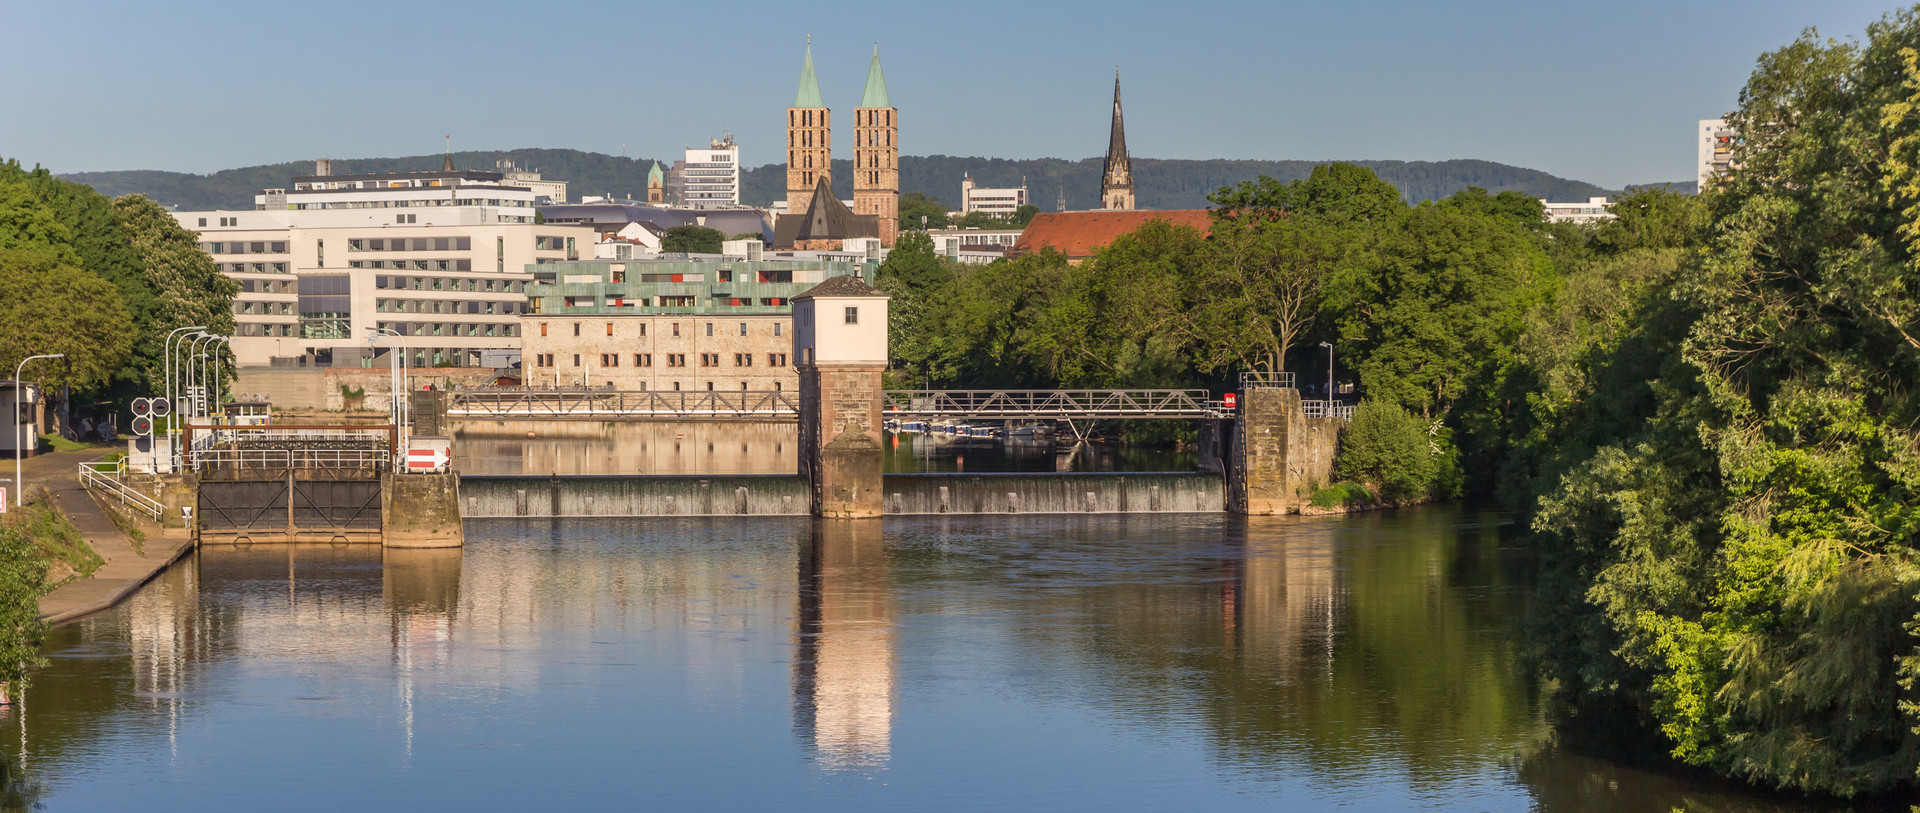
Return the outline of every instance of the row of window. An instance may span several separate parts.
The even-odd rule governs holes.
[[[271,324],[252,322],[237,322],[237,335],[245,337],[293,337],[296,332],[296,327],[293,323]]]
[[[392,329],[404,336],[494,337],[509,338],[516,336],[516,326],[508,324],[437,323],[379,322],[380,329]]]
[[[348,239],[348,248],[349,252],[370,251],[471,251],[471,237],[422,237],[420,238],[380,238]]]
[[[416,200],[383,200],[299,203],[295,205],[295,209],[304,210],[387,208],[466,206],[512,207],[527,208],[532,205],[525,201],[496,199],[464,198],[453,200],[441,198]]]
[[[270,263],[217,263],[216,266],[219,271],[236,274],[249,273],[261,274],[265,273],[284,274],[288,273],[288,264],[283,262],[274,262]]]
[[[495,293],[524,293],[526,282],[517,280],[430,278],[380,275],[375,277],[375,288],[390,290],[439,290]]]
[[[235,300],[233,304],[233,313],[244,315],[293,315],[293,302],[259,302],[248,300]]]
[[[353,260],[348,262],[349,268],[360,268],[406,270],[427,270],[469,272],[473,270],[470,258],[428,260],[424,259],[406,260],[377,260],[367,261]]]
[[[700,353],[699,358],[701,368],[722,367],[723,355],[718,353]],[[599,366],[603,368],[619,368],[624,356],[619,353],[601,353]],[[787,353],[767,353],[765,366],[780,368],[789,366]],[[632,367],[654,367],[654,353],[632,353]],[[662,354],[666,367],[687,367],[687,355],[680,353]],[[754,353],[734,353],[734,367],[754,367]],[[555,353],[535,354],[534,367],[555,367]],[[572,367],[582,367],[583,354],[572,354]]]
[[[604,327],[604,335],[611,337],[616,335],[615,322],[605,322]],[[716,322],[705,322],[704,327],[706,336],[716,336]],[[681,323],[673,321],[670,325],[671,337],[681,337]],[[783,322],[772,322],[772,336],[783,336]],[[749,336],[749,323],[741,321],[738,325],[738,336]],[[572,336],[582,336],[582,322],[572,322]],[[544,337],[549,336],[549,323],[543,321],[539,326],[540,336]],[[638,336],[643,337],[647,336],[647,323],[641,321],[638,325]]]
[[[288,253],[288,243],[283,241],[215,241],[200,243],[200,248],[210,254],[281,254]]]
[[[399,299],[376,299],[376,312],[494,315],[511,315],[517,311],[520,303],[487,301],[462,301]]]
[[[242,279],[237,281],[240,287],[240,291],[244,293],[284,294],[297,292],[295,279],[277,280],[262,280]]]

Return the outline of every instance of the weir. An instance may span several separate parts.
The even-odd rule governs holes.
[[[468,519],[711,516],[803,516],[810,513],[808,483],[798,475],[675,476],[650,475],[525,477],[489,475],[460,478],[461,513]],[[1219,512],[1226,509],[1223,478],[1205,473],[1036,473],[886,474],[880,480],[882,514],[1137,513]]]

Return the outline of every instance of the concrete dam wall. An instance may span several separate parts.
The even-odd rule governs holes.
[[[632,475],[538,477],[469,475],[461,478],[460,493],[464,518],[692,516],[804,516],[810,512],[806,480],[796,475],[679,476]],[[892,474],[884,476],[883,506],[885,514],[1116,513],[1223,512],[1223,482],[1219,475],[1200,473],[984,473],[980,474]]]

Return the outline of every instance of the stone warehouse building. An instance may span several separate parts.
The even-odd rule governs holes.
[[[529,311],[520,318],[523,383],[529,386],[606,386],[625,391],[796,391],[799,378],[794,369],[791,298],[832,277],[872,274],[874,263],[819,256],[750,261],[723,257],[662,261],[602,261],[555,263],[537,266],[527,291]]]

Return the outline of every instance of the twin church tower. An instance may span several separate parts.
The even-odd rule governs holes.
[[[776,221],[776,246],[786,248],[838,249],[847,238],[877,237],[883,246],[892,247],[899,232],[900,183],[897,109],[891,104],[876,45],[859,106],[855,110],[853,178],[853,206],[851,211],[832,194],[832,142],[831,113],[820,92],[809,42],[794,104],[787,110],[787,213]],[[1125,143],[1119,76],[1116,70],[1109,149],[1102,171],[1101,209],[1130,210],[1135,208],[1134,183]]]
[[[825,105],[819,87],[809,44],[794,105],[787,110],[787,210],[791,216],[805,216],[809,222],[799,225],[797,238],[809,234],[825,237],[834,232],[846,237],[877,236],[883,246],[892,247],[899,230],[899,185],[898,109],[892,107],[876,46],[859,106],[855,110],[852,214],[860,219],[875,218],[878,232],[870,235],[851,233],[867,231],[865,223],[846,223],[853,229],[833,228],[844,208],[832,195],[831,111]]]

